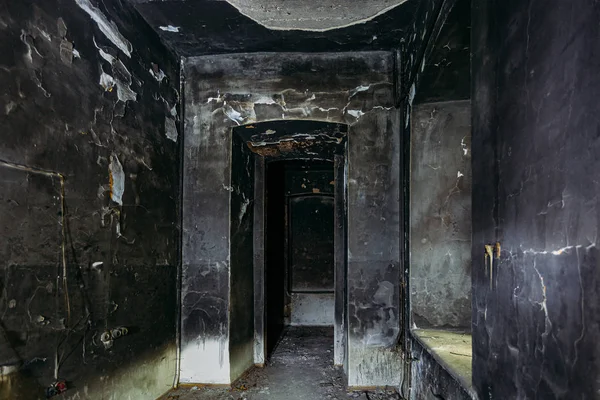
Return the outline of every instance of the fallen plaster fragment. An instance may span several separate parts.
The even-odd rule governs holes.
[[[92,4],[90,0],[75,0],[76,4],[89,15],[96,24],[102,33],[118,48],[129,57],[131,57],[131,52],[133,48],[130,42],[122,36],[114,22],[109,21],[107,17],[96,7]]]
[[[118,158],[115,154],[111,154],[110,158],[109,171],[109,179],[110,191],[111,199],[119,205],[123,205],[122,197],[124,192],[125,175],[121,164]]]
[[[180,32],[180,27],[171,25],[166,25],[168,26],[159,26],[159,30],[160,29],[163,31],[171,32],[176,33]]]
[[[178,136],[177,128],[176,127],[175,120],[171,118],[167,117],[165,117],[165,134],[168,139],[174,142],[177,142]]]
[[[73,53],[73,57],[75,58],[79,58],[80,60],[81,56],[79,51],[73,48],[72,53]]]

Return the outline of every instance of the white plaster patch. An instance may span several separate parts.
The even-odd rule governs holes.
[[[350,93],[349,98],[350,98],[356,95],[357,93],[366,91],[370,89],[371,85],[361,85],[351,90]]]
[[[176,33],[180,32],[180,27],[171,25],[167,25],[165,26],[159,26],[159,30],[160,29],[163,31]]]
[[[225,107],[223,107],[223,111],[227,117],[238,125],[243,122],[243,118],[241,114],[241,113],[229,106]]]
[[[464,175],[464,174],[460,172],[462,171],[458,171],[457,174],[457,178],[463,177]]]
[[[119,81],[117,81],[117,96],[119,100],[124,102],[129,101],[136,101],[137,95],[129,86],[124,84]]]
[[[79,58],[80,60],[81,56],[79,51],[73,48],[72,53],[73,53],[73,57],[75,58]]]
[[[110,191],[111,199],[119,205],[123,205],[122,197],[124,192],[125,182],[125,175],[121,164],[118,158],[115,154],[111,154],[110,159],[109,169],[110,179]]]
[[[461,145],[464,157],[465,156],[468,154],[468,147],[465,141],[466,136],[464,137],[463,137],[461,141]]]
[[[96,24],[102,33],[118,48],[129,57],[131,57],[131,52],[133,48],[130,42],[122,36],[117,27],[113,22],[109,21],[107,17],[96,7],[92,4],[90,0],[75,0],[76,4],[89,15]]]
[[[177,142],[178,136],[177,128],[176,127],[175,120],[171,118],[167,117],[165,117],[165,134],[168,139],[174,142]]]
[[[347,110],[347,113],[357,119],[359,119],[363,114],[364,116],[364,112],[360,110]]]
[[[106,52],[100,47],[96,44],[95,38],[93,38],[93,42],[95,46],[98,50],[101,57],[102,58],[106,61],[110,63],[112,65],[115,59],[113,56]]]
[[[115,82],[114,78],[110,75],[107,74],[103,71],[101,74],[99,83],[105,90],[106,91],[112,91],[113,87],[115,86]]]
[[[260,96],[256,101],[255,99],[254,104],[263,104],[268,105],[273,104],[277,104],[271,97],[265,96]]]
[[[153,72],[155,71],[151,68],[150,67],[149,71],[152,76],[159,82],[163,82],[162,81],[166,76],[162,70],[158,68],[158,72]]]
[[[408,101],[409,99],[409,105],[412,106],[416,93],[416,88],[414,82],[411,87],[409,92],[409,96]]]
[[[230,384],[229,345],[225,334],[222,340],[197,338],[194,343],[189,344],[181,349],[181,372],[180,381],[183,383],[222,384]]]

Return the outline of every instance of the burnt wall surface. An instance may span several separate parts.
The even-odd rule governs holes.
[[[253,233],[254,211],[254,178],[255,154],[251,152],[247,145],[240,136],[234,133],[232,138],[231,183],[232,190],[230,204],[230,261],[231,265],[230,276],[230,336],[229,349],[231,357],[231,377],[232,381],[238,377],[247,369],[254,364],[253,348],[254,344],[254,281],[253,274],[254,260]]]
[[[44,399],[46,387],[57,378],[68,380],[67,396],[90,399],[116,395],[120,398],[154,398],[170,388],[175,370],[175,344],[176,304],[178,149],[176,121],[178,61],[161,45],[156,35],[133,10],[117,1],[4,1],[0,7],[0,124],[0,238],[0,370],[9,374],[0,385],[0,399]],[[129,334],[104,344],[100,339],[103,332],[125,326]]]
[[[411,381],[415,389],[410,392],[410,396],[418,398],[433,398],[437,395],[445,396],[443,388],[456,386],[458,381],[430,355],[424,361],[417,355],[428,351],[410,332],[412,321],[411,275],[419,272],[412,269],[411,256],[425,260],[432,255],[421,251],[428,251],[427,243],[421,243],[421,238],[410,240],[411,226],[414,215],[409,199],[413,199],[417,206],[435,200],[425,193],[420,193],[418,199],[412,191],[411,151],[414,145],[435,147],[435,143],[427,143],[413,138],[413,107],[424,102],[455,102],[468,98],[470,83],[469,65],[470,29],[465,14],[470,14],[470,2],[466,0],[441,0],[420,3],[412,29],[403,45],[401,54],[402,96],[401,106],[404,117],[402,129],[403,147],[402,159],[403,173],[403,197],[404,220],[403,260],[408,267],[402,277],[404,291],[403,326],[408,334],[403,337],[404,348],[410,349],[412,355],[405,364],[406,374],[411,376],[401,384],[401,393],[408,394]],[[457,242],[445,242],[442,246],[460,247],[463,252],[456,255],[463,259],[465,250]],[[442,325],[449,322],[446,314],[432,310],[433,314],[444,320]],[[426,283],[438,287],[447,283],[440,278]],[[433,389],[440,388],[439,392],[432,393],[423,382],[433,381]],[[452,200],[454,195],[459,194],[462,202],[466,201],[465,192],[455,192],[447,199]],[[419,301],[416,308],[429,309],[426,301]],[[463,229],[469,224],[465,219],[455,221]],[[471,215],[465,215],[458,209],[453,213],[469,220]],[[458,167],[451,179],[459,185]],[[445,231],[438,231],[451,238],[453,229],[449,228]],[[459,325],[470,325],[467,318],[463,316]],[[463,281],[459,293],[466,294],[466,287]],[[450,171],[438,171],[427,167],[433,173],[437,172],[445,174]],[[464,154],[461,144],[456,155]],[[426,281],[421,280],[420,289],[424,289]],[[419,318],[415,323],[429,322]],[[451,127],[456,121],[446,120]],[[453,183],[445,195],[451,193]],[[452,396],[449,390],[449,398],[462,398]],[[461,263],[454,259],[454,266]],[[465,310],[464,304],[457,308]],[[458,321],[455,314],[453,324]],[[412,140],[418,140],[413,146]],[[422,184],[428,185],[425,179]]]
[[[243,14],[232,5],[225,1],[213,0],[185,0],[149,1],[131,0],[150,25],[160,34],[163,40],[179,54],[185,56],[266,51],[275,52],[318,52],[385,51],[398,47],[414,18],[414,12],[421,3],[429,3],[418,0],[410,0],[368,21],[323,32],[292,30],[271,30]],[[311,3],[306,3],[304,8],[308,11],[316,13],[318,8],[310,8]],[[320,3],[317,7],[325,5]]]
[[[412,326],[416,325],[420,328],[458,328],[470,330],[471,318],[471,162],[470,143],[471,139],[470,104],[469,100],[463,101],[424,104],[414,106],[412,114],[410,190],[410,281]]]
[[[600,187],[596,172],[600,166],[600,105],[596,99],[600,89],[599,67],[600,3],[588,0],[577,0],[569,2],[508,1],[501,3],[474,0],[473,17],[473,251],[473,383],[481,398],[597,399],[600,392],[600,348],[597,344],[600,322],[597,295],[600,291],[598,237],[600,222]],[[484,258],[484,245],[497,242],[501,245],[499,257],[493,254],[493,264]]]
[[[399,354],[395,351],[400,329],[398,284],[401,268],[399,261],[399,141],[400,119],[398,110],[394,108],[394,62],[391,52],[314,54],[280,53],[242,54],[188,58],[184,61],[185,87],[185,114],[183,263],[183,312],[182,380],[189,382],[228,383],[230,378],[228,346],[229,240],[229,220],[231,127],[270,120],[301,119],[350,124],[348,136],[348,205],[350,226],[348,274],[349,284],[349,330],[348,373],[351,386],[391,385],[400,381]]]
[[[286,166],[285,183],[288,229],[287,240],[288,252],[287,272],[288,277],[287,282],[289,298],[289,316],[291,325],[324,325],[333,326],[334,318],[334,208],[334,183],[333,163],[325,164],[309,163],[291,163]]]

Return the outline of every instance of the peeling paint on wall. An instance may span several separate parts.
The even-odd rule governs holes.
[[[75,0],[76,4],[89,15],[96,24],[102,33],[118,48],[129,57],[131,57],[131,52],[133,48],[130,42],[122,36],[115,24],[109,20],[103,13],[88,0]]]
[[[160,29],[163,31],[178,33],[180,29],[180,27],[175,26],[171,25],[168,25],[164,26],[159,26],[159,30]]]
[[[115,154],[111,154],[110,158],[109,171],[109,177],[110,193],[111,199],[119,205],[123,205],[122,197],[124,192],[125,180],[125,175],[121,164],[118,158]]]
[[[178,138],[178,134],[176,125],[174,119],[167,117],[165,117],[165,133],[166,137],[174,142],[176,142]]]

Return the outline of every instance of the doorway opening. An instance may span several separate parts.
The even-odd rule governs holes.
[[[333,347],[335,268],[334,240],[335,222],[335,186],[333,162],[317,160],[278,160],[268,162],[266,166],[265,259],[265,290],[266,354],[268,359],[279,342],[290,329],[296,337],[300,331],[305,336],[328,336]],[[326,345],[327,341],[314,341]]]
[[[253,360],[255,365],[263,366],[286,332],[287,328],[304,328],[302,338],[316,326],[330,338],[326,341],[333,347],[327,352],[333,355],[333,365],[345,365],[347,350],[347,240],[346,236],[347,216],[346,152],[348,126],[344,124],[298,120],[264,122],[233,128],[232,155],[232,197],[231,209],[235,211],[232,226],[240,227],[238,215],[247,216],[242,221],[252,221],[250,228],[232,233],[232,255],[240,255],[238,239],[244,237],[244,244],[249,245],[248,234],[252,237],[251,256],[244,252],[244,258],[231,261],[232,303],[240,305],[240,311],[231,323],[236,333],[240,330],[236,321],[253,315]],[[252,287],[233,291],[235,280],[241,278]],[[233,272],[241,268],[252,273],[254,283]],[[245,327],[242,333],[244,345],[248,342],[248,333]],[[248,301],[248,293],[253,293],[253,303]]]

